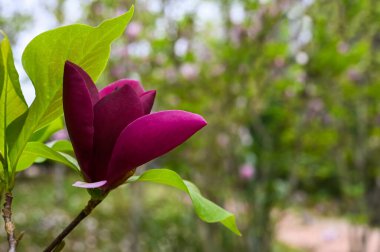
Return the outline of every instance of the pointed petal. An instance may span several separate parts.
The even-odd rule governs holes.
[[[106,184],[108,182],[105,180],[101,181],[95,182],[94,183],[90,183],[79,181],[75,182],[72,186],[82,188],[98,188]]]
[[[128,85],[130,85],[139,96],[143,93],[145,92],[145,91],[143,87],[139,81],[133,80],[129,80]]]
[[[143,108],[139,98],[133,89],[128,85],[124,85],[123,87],[113,92],[106,96],[97,103],[94,108],[94,145],[93,158],[91,164],[91,179],[96,181],[104,179],[109,160],[111,156],[114,145],[118,137],[124,128],[133,121],[144,115],[143,112]]]
[[[150,113],[153,106],[154,100],[156,95],[156,91],[155,90],[152,90],[145,92],[142,94],[141,93],[140,99],[144,110],[144,114],[148,114]]]
[[[67,64],[71,66],[73,70],[76,70],[77,72],[82,78],[85,83],[88,90],[90,94],[92,102],[92,104],[95,104],[99,99],[98,89],[97,88],[91,78],[82,68],[75,64],[67,60],[65,64]]]
[[[133,89],[137,94],[139,97],[143,92],[144,94],[144,90],[142,86],[137,80],[125,79],[121,79],[110,84],[105,87],[99,92],[100,98],[102,98],[106,96],[116,90],[126,85],[128,85],[133,88]]]
[[[115,145],[108,169],[107,178],[108,182],[107,184],[116,186],[124,181],[122,180],[127,172],[147,162],[168,152],[185,141],[208,123],[199,115],[184,111],[172,110],[174,111],[164,111],[143,116],[130,124],[122,131]]]
[[[88,166],[92,155],[93,137],[93,118],[94,120],[92,98],[87,85],[80,70],[73,64],[69,62],[66,62],[64,70],[63,85],[63,106],[66,123],[69,135],[72,142],[75,153],[81,168],[85,175],[88,176]]]

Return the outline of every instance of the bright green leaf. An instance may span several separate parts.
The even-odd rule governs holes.
[[[225,210],[202,196],[199,190],[195,185],[188,181],[182,179],[178,174],[171,170],[167,169],[153,169],[145,172],[139,176],[133,176],[127,181],[128,183],[141,182],[152,182],[167,185],[178,189],[182,191],[187,193],[190,197],[193,203],[196,212],[200,219],[206,222],[211,223],[220,222],[229,229],[236,234],[240,236],[241,234],[236,225],[235,220],[235,216],[231,213]]]
[[[103,23],[96,27],[79,24],[71,25],[48,31],[37,36],[27,46],[23,54],[22,60],[24,68],[31,80],[35,88],[36,94],[36,98],[31,106],[28,114],[25,120],[25,124],[11,148],[10,158],[14,168],[27,142],[35,131],[44,127],[58,117],[62,115],[62,81],[64,64],[67,59],[79,65],[96,81],[104,69],[108,60],[110,53],[110,44],[117,38],[122,35],[133,14],[133,6],[128,12],[118,17],[104,21]]]
[[[78,165],[75,159],[71,156],[61,152],[56,151],[44,144],[40,142],[28,142],[22,154],[18,163],[16,171],[18,172],[28,168],[34,163],[37,158],[43,158],[50,159],[54,161],[59,162],[71,168],[76,171],[80,170],[79,169]]]
[[[74,152],[73,147],[70,141],[66,140],[57,140],[59,141],[54,141],[46,144],[54,150],[60,152],[65,153],[72,156],[75,156]]]
[[[63,118],[61,117],[59,117],[53,121],[45,127],[33,133],[33,134],[29,140],[29,141],[34,142],[45,142],[55,133],[63,128],[64,126]]]
[[[9,142],[7,135],[7,127],[16,119],[26,112],[28,108],[22,93],[19,81],[19,77],[14,65],[13,57],[11,48],[9,40],[7,36],[0,30],[0,35],[4,36],[0,43],[0,152],[7,155],[6,146],[5,142]]]

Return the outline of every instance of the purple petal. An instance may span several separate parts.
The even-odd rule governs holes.
[[[131,86],[137,94],[139,96],[145,92],[144,88],[143,87],[139,81],[133,80],[128,80],[128,83],[127,84]]]
[[[123,87],[111,93],[100,100],[94,107],[94,145],[93,158],[91,164],[91,172],[90,176],[92,181],[95,181],[104,179],[106,175],[106,171],[112,152],[115,143],[122,130],[131,122],[144,115],[142,105],[139,98],[133,88],[128,85],[124,85]]]
[[[108,95],[114,91],[126,85],[128,85],[133,88],[133,89],[137,94],[139,97],[143,92],[144,94],[144,90],[142,86],[139,82],[135,80],[125,79],[121,79],[110,84],[103,88],[99,93],[100,98],[102,98]]]
[[[144,110],[144,114],[148,114],[150,113],[153,106],[154,100],[156,95],[156,91],[154,90],[149,90],[151,91],[144,92],[144,93],[140,95],[140,99]]]
[[[65,61],[67,62],[65,63],[69,65],[79,73],[85,83],[88,90],[90,94],[92,102],[92,104],[96,104],[99,99],[99,97],[98,90],[96,86],[89,75],[80,67],[77,65],[69,61]]]
[[[89,86],[85,79],[86,79],[79,67],[70,62],[66,62],[64,70],[63,85],[63,106],[66,123],[69,135],[72,142],[75,153],[81,168],[85,175],[88,176],[88,165],[92,155],[93,139],[93,131],[94,133],[93,122],[94,118],[93,111],[93,102],[96,98],[96,96],[92,96],[89,90]]]
[[[164,111],[143,116],[130,124],[122,131],[115,145],[108,169],[107,176],[108,184],[114,187],[123,182],[126,173],[135,168],[147,162],[168,152],[185,141],[208,123],[199,115],[184,111],[174,111]]]
[[[90,183],[79,181],[75,182],[72,186],[76,187],[85,188],[98,188],[106,184],[108,182],[105,180],[101,181],[95,182],[94,183]]]

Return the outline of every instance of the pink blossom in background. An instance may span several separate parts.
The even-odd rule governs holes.
[[[67,130],[63,129],[58,131],[54,134],[53,133],[52,139],[55,140],[64,140],[69,138]]]
[[[193,80],[198,77],[199,73],[199,69],[198,68],[195,64],[185,63],[180,68],[180,72],[183,78],[189,80]]]
[[[241,166],[239,170],[239,175],[242,180],[244,180],[248,181],[252,180],[255,174],[255,168],[250,164],[245,164]]]
[[[125,72],[126,71],[124,67],[120,65],[118,66],[116,66],[111,69],[111,73],[112,77],[116,78],[120,78]]]
[[[136,22],[131,22],[128,26],[127,31],[126,29],[126,34],[128,37],[128,38],[133,40],[136,39],[141,32],[142,30],[142,25],[140,23]]]

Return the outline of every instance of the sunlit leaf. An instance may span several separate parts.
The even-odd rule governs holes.
[[[10,143],[7,136],[7,127],[16,119],[26,112],[28,108],[20,88],[19,77],[14,65],[13,57],[11,48],[9,40],[7,36],[0,30],[0,37],[2,34],[3,37],[0,43],[0,152],[6,155],[6,142]]]
[[[46,144],[54,150],[60,152],[65,153],[72,156],[75,156],[74,152],[73,147],[70,141],[66,140],[57,140],[59,141],[54,141]]]
[[[64,153],[56,151],[44,144],[40,142],[28,142],[22,154],[18,163],[16,171],[18,172],[26,169],[34,163],[37,158],[44,158],[52,160],[61,163],[74,170],[77,171],[79,170],[78,164],[74,158]]]
[[[187,193],[191,199],[196,212],[200,219],[206,222],[211,223],[220,222],[230,230],[236,234],[241,235],[235,222],[235,216],[231,213],[225,210],[202,196],[199,190],[195,185],[188,181],[182,179],[178,174],[171,170],[167,169],[153,169],[145,172],[139,176],[132,176],[126,183],[145,182],[150,182],[167,185],[178,189],[182,191]]]
[[[61,117],[59,117],[53,121],[49,124],[43,128],[33,133],[29,141],[36,142],[44,142],[48,140],[53,134],[63,128],[64,126],[63,118]]]

